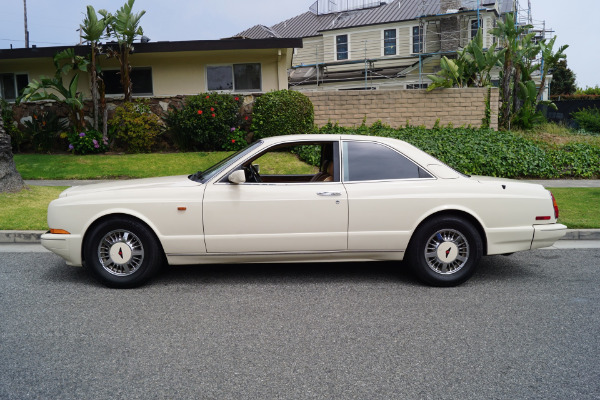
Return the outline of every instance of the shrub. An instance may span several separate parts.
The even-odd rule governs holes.
[[[583,109],[576,112],[572,113],[572,116],[582,129],[589,133],[600,133],[600,109],[594,108],[586,108],[588,109]]]
[[[369,127],[364,125],[353,128],[345,128],[330,124],[319,129],[319,133],[354,134],[379,136],[396,138],[408,142],[439,159],[454,168],[466,174],[494,176],[509,178],[591,178],[600,176],[600,146],[580,143],[566,145],[545,150],[534,142],[508,131],[496,131],[489,129],[478,129],[445,127],[433,129],[408,126],[396,130],[378,122]],[[312,158],[318,157],[318,153],[312,154],[300,154],[300,158],[310,163]]]
[[[57,142],[60,133],[67,127],[67,121],[62,121],[52,112],[43,112],[39,113],[34,113],[31,120],[23,122],[25,126],[24,139],[32,142],[33,150],[36,152],[49,152]]]
[[[87,130],[89,131],[81,132],[73,131],[61,134],[61,137],[66,137],[69,142],[68,150],[69,150],[76,154],[88,154],[101,153],[107,151],[108,147],[108,143],[102,139],[102,133],[94,130]]]
[[[248,145],[246,138],[246,132],[238,128],[232,127],[229,134],[227,139],[223,145],[223,150],[230,151],[237,151],[242,149]]]
[[[232,142],[230,136],[232,129],[240,125],[239,109],[241,104],[240,97],[229,94],[209,93],[204,93],[186,98],[184,107],[180,110],[175,109],[169,112],[167,119],[167,123],[171,131],[175,143],[181,150],[190,150],[205,151],[220,150]]]
[[[0,116],[3,120],[6,133],[11,137],[11,143],[13,152],[21,152],[21,147],[26,141],[24,133],[19,130],[14,124],[14,114],[11,105],[7,102],[4,99],[0,98],[0,102],[1,116]]]
[[[145,153],[150,152],[162,130],[161,122],[158,117],[152,113],[148,105],[142,101],[126,102],[123,106],[116,108],[114,117],[109,122],[110,131],[109,136],[114,147],[132,153]]]
[[[253,110],[253,117],[251,129],[254,133],[254,138],[261,138],[281,135],[298,134],[303,134],[312,132],[314,128],[314,109],[312,103],[308,97],[301,93],[289,90],[281,90],[264,94],[256,99]]]

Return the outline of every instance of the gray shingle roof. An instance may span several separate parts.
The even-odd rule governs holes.
[[[420,16],[439,13],[439,1],[428,1],[424,4],[423,0],[394,0],[379,7],[360,10],[354,10],[328,14],[316,15],[310,11],[284,21],[271,27],[272,32],[270,37],[280,37],[284,38],[317,36],[323,31],[353,27],[415,19]],[[253,38],[264,38],[265,32],[255,26],[236,35]]]
[[[439,14],[440,10],[439,0],[394,0],[389,3],[373,8],[317,15],[309,11],[267,28],[261,25],[257,25],[235,35],[250,38],[267,38],[272,37],[289,38],[310,37],[319,35],[324,31],[354,27],[388,23],[416,19],[421,16]],[[500,8],[501,12],[509,11],[512,6],[513,0],[500,0]],[[495,0],[486,0],[479,4],[493,4]]]

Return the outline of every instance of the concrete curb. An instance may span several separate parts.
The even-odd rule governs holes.
[[[40,243],[40,235],[47,231],[29,231],[5,230],[0,232],[0,244],[5,243]],[[560,240],[596,240],[600,241],[600,229],[582,229],[578,230],[572,229],[568,229],[566,235]]]

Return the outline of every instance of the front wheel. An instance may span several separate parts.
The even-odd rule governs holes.
[[[106,220],[94,227],[87,237],[84,246],[84,254],[86,266],[98,280],[109,287],[128,288],[139,286],[149,280],[159,269],[163,261],[161,248],[152,231],[138,221],[127,219],[115,219]]]
[[[482,239],[479,233],[469,222],[457,217],[441,217],[429,220],[419,227],[411,240],[407,254],[409,263],[420,280],[433,286],[456,286],[468,280],[474,273],[483,253]]]

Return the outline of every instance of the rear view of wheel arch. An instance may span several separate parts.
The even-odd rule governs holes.
[[[487,237],[485,231],[483,227],[477,219],[470,214],[466,212],[458,210],[445,210],[430,215],[419,223],[419,224],[415,230],[415,232],[425,223],[431,220],[446,217],[453,217],[461,219],[469,223],[476,229],[480,236],[483,246],[483,255],[487,255]],[[408,246],[409,249],[414,236],[414,232],[412,236]]]

